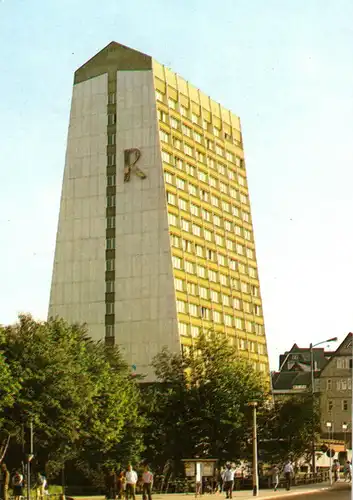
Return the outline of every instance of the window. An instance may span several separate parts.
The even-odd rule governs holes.
[[[348,411],[348,402],[347,400],[343,400],[342,403],[342,411]]]
[[[186,172],[190,175],[194,177],[195,175],[195,167],[187,163],[186,166]]]
[[[242,230],[240,226],[236,225],[234,225],[234,231],[236,235],[241,236],[242,232]]]
[[[188,232],[190,227],[190,223],[184,219],[182,219],[181,224],[182,231],[183,230]]]
[[[172,255],[172,259],[173,267],[177,269],[181,269],[181,259],[179,257],[173,256]]]
[[[234,157],[233,153],[232,153],[228,151],[226,151],[226,159],[231,162],[234,162]]]
[[[253,260],[254,258],[254,251],[252,249],[248,248],[246,248],[246,254],[248,258]]]
[[[203,247],[199,245],[196,245],[196,255],[200,257],[203,257]]]
[[[213,217],[213,221],[216,226],[220,227],[221,225],[221,221],[219,216],[215,215]]]
[[[204,155],[200,152],[196,150],[196,160],[200,162],[204,162]]]
[[[198,265],[197,268],[197,272],[199,277],[204,278],[206,278],[206,268],[204,266]]]
[[[180,189],[184,190],[185,188],[185,181],[182,179],[177,177],[176,180],[176,186]]]
[[[201,307],[201,317],[204,319],[209,319],[210,317],[210,311],[209,309],[205,307]]]
[[[188,282],[187,285],[187,293],[190,295],[196,295],[196,285],[193,283]]]
[[[169,143],[170,138],[169,133],[168,135],[165,131],[161,130],[160,130],[159,134],[160,136],[160,140],[164,142]]]
[[[175,195],[169,192],[167,192],[167,202],[172,205],[176,205],[176,199]]]
[[[116,217],[114,216],[108,216],[107,219],[107,229],[112,229],[116,227]]]
[[[115,207],[116,205],[116,196],[114,195],[108,195],[107,198],[107,207]]]
[[[212,289],[210,293],[211,301],[218,303],[219,301],[218,292],[217,292],[213,290]]]
[[[228,202],[222,201],[222,207],[225,212],[230,212],[230,206]]]
[[[256,278],[257,277],[257,273],[255,268],[249,266],[249,276],[253,278]]]
[[[187,204],[186,200],[182,199],[184,198],[179,198],[178,202],[179,206],[180,209],[184,211],[187,211]]]
[[[114,329],[114,325],[106,325],[105,328],[105,333],[106,337],[114,337],[115,334]]]
[[[112,166],[116,165],[116,155],[114,154],[108,154],[107,157],[107,164],[108,166]]]
[[[114,125],[116,122],[116,114],[114,113],[109,113],[108,116],[108,125]]]
[[[236,298],[234,298],[233,301],[233,307],[238,310],[242,310],[241,303],[240,299]]]
[[[263,325],[260,325],[255,323],[255,333],[258,335],[263,335],[264,331]]]
[[[249,287],[248,283],[243,283],[245,282],[241,283],[241,289],[243,293],[249,293]]]
[[[259,291],[258,287],[257,287],[253,285],[251,287],[251,292],[254,297],[258,297],[259,295]]]
[[[178,327],[179,325],[179,334],[183,336],[187,336],[188,330],[188,325],[184,323],[179,322]]]
[[[191,316],[198,316],[198,309],[197,305],[193,304],[189,304],[189,312]]]
[[[240,350],[245,350],[246,348],[246,343],[245,339],[238,339],[238,346]],[[238,319],[238,317],[236,320],[237,323]]]
[[[226,248],[231,251],[233,251],[233,247],[234,245],[232,240],[226,239]]]
[[[184,150],[185,154],[190,155],[188,156],[193,156],[193,150],[189,145],[185,144],[184,145]]]
[[[165,151],[162,151],[162,161],[170,164],[172,163],[171,160],[171,155]]]
[[[192,215],[197,216],[199,215],[199,208],[198,206],[193,204],[192,202],[190,205],[190,211]]]
[[[115,145],[116,139],[116,135],[114,134],[108,134],[108,145]]]
[[[349,367],[349,358],[341,357],[337,357],[336,361],[336,365],[338,369],[345,369]]]
[[[207,249],[206,252],[206,256],[208,260],[213,261],[215,260],[215,252],[209,249]]]
[[[227,185],[222,182],[220,182],[220,190],[221,192],[226,193],[228,192],[228,188]]]
[[[215,162],[213,158],[207,158],[207,163],[209,167],[214,169],[215,167]],[[211,148],[210,144],[211,144],[209,140],[208,142],[208,147],[211,149],[213,149],[213,144]]]
[[[115,290],[115,282],[113,281],[107,281],[106,284],[106,293],[113,293]]]
[[[180,150],[181,150],[181,141],[178,139],[174,138],[173,143],[174,147]]]
[[[188,189],[190,194],[194,196],[198,195],[197,194],[197,190],[196,186],[190,183],[189,182]]]
[[[185,271],[190,274],[194,274],[194,265],[193,263],[189,261],[185,261]]]
[[[177,169],[182,170],[183,168],[183,161],[181,159],[177,158],[175,158],[175,164],[176,168],[179,168]]]
[[[163,103],[164,98],[163,94],[160,91],[156,90],[155,95],[156,93],[156,98],[158,101],[162,101]]]
[[[226,259],[224,255],[218,255],[218,264],[221,266],[226,266]]]
[[[261,307],[258,305],[254,305],[254,314],[257,316],[261,316]]]
[[[192,122],[196,124],[198,124],[199,119],[198,115],[197,115],[194,113],[192,113],[192,117],[190,118],[192,118]]]
[[[191,336],[194,338],[198,336],[199,334],[199,327],[195,326],[191,326]]]
[[[244,221],[249,223],[250,221],[250,216],[248,212],[243,211],[242,213],[242,217]]]
[[[165,181],[170,184],[173,184],[173,175],[168,172],[165,172]]]
[[[183,280],[176,278],[174,280],[175,285],[175,289],[179,291],[183,291]]]
[[[210,212],[204,209],[202,209],[202,215],[203,219],[209,222],[211,221],[211,216]]]
[[[240,199],[241,203],[246,204],[248,203],[248,199],[246,195],[242,194],[240,194]]]
[[[202,201],[206,201],[207,202],[209,198],[209,193],[202,189],[200,189],[200,198]]]
[[[171,237],[171,245],[177,248],[179,248],[180,244],[180,238],[178,236],[171,234],[170,239]]]
[[[217,234],[215,236],[215,243],[220,246],[223,246],[224,244],[223,237]]]
[[[242,245],[238,243],[236,245],[236,252],[241,255],[245,254],[244,253],[244,249],[243,245]]]
[[[212,195],[211,197],[211,201],[212,205],[216,206],[217,208],[219,205],[219,199],[215,196]]]
[[[188,113],[188,111],[186,107],[182,105],[180,105],[180,113],[181,115],[186,117]]]
[[[223,148],[222,148],[218,145],[216,145],[216,153],[221,156],[225,155],[224,154],[224,152]]]
[[[235,172],[230,168],[228,168],[228,175],[230,180],[235,180]]]
[[[116,184],[116,176],[114,175],[108,175],[107,178],[107,185],[110,186],[115,186]]]
[[[157,110],[158,118],[161,121],[165,123],[167,122],[167,117],[166,113],[160,110]]]
[[[179,124],[178,120],[174,119],[176,118],[171,117],[170,120],[170,124],[172,128],[177,129],[179,128]]]
[[[210,176],[209,178],[209,182],[210,186],[215,187],[217,186],[217,181],[214,177]]]
[[[217,273],[215,271],[211,270],[210,269],[208,273],[209,277],[209,281],[216,282],[217,280]]]
[[[213,129],[213,134],[217,137],[221,136],[220,135],[220,131],[219,128],[215,127]]]
[[[237,269],[237,262],[235,261],[236,260],[230,259],[229,264],[230,269],[234,271],[238,270]]]
[[[177,219],[175,215],[173,214],[168,213],[168,221],[170,225],[177,226]]]
[[[239,280],[235,279],[236,278],[231,278],[231,288],[237,290],[239,290],[240,286],[240,284]]]
[[[108,104],[115,104],[116,100],[116,94],[114,93],[109,93],[108,96]]]
[[[230,315],[226,314],[224,314],[224,321],[225,325],[231,327],[232,325],[232,317]]]
[[[107,259],[106,264],[106,271],[114,271],[115,269],[115,260],[113,259]]]
[[[244,229],[244,238],[248,240],[251,240],[251,232],[247,230]]]
[[[245,274],[246,272],[246,266],[242,263],[239,262],[238,265],[238,269],[240,273]]]
[[[332,400],[328,400],[328,412],[331,412],[333,409],[333,402]]]
[[[207,241],[212,241],[212,235],[210,231],[206,229],[204,229],[204,239]]]
[[[230,297],[227,295],[223,295],[222,297],[222,301],[223,305],[229,307],[230,305]]]
[[[208,298],[208,292],[207,288],[203,287],[201,287],[200,285],[199,290],[200,297],[207,300]]]
[[[207,181],[207,176],[203,171],[199,171],[198,174],[199,180],[206,183]]]
[[[182,125],[182,130],[183,134],[189,137],[191,137],[191,130],[188,126],[184,125]]]
[[[171,109],[175,110],[176,108],[176,104],[177,104],[175,100],[171,98],[168,99],[168,104]]]
[[[195,132],[194,133],[194,140],[199,143],[201,143],[201,135],[199,133]]]
[[[222,286],[228,286],[228,277],[226,275],[222,274],[220,274],[220,282]]]
[[[235,325],[237,329],[243,329],[243,320],[240,318],[236,318],[235,321]]]
[[[251,303],[244,301],[243,304],[243,308],[245,312],[250,314],[251,312]]]
[[[221,314],[217,311],[213,311],[213,319],[215,323],[221,323]]]
[[[106,247],[108,250],[111,249],[115,249],[115,238],[107,238],[106,241]]]
[[[177,300],[177,311],[180,313],[185,313],[186,309],[186,303],[183,301]]]
[[[245,178],[243,176],[239,175],[238,176],[238,181],[239,185],[244,186],[245,186]]]
[[[192,224],[192,233],[195,235],[200,237],[201,235],[201,227],[195,224]]]
[[[230,195],[233,199],[237,200],[238,196],[238,193],[234,188],[230,188],[230,192],[229,190]],[[234,212],[233,211],[233,214],[236,215],[238,214],[234,214]]]

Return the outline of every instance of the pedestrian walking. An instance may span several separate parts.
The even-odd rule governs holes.
[[[148,466],[146,465],[142,476],[143,488],[143,500],[152,500],[152,495],[153,479],[153,475]]]
[[[106,498],[109,500],[116,500],[117,478],[114,470],[110,470],[107,475],[106,478]]]
[[[223,483],[224,491],[226,494],[226,498],[231,500],[232,496],[233,489],[234,483],[234,478],[235,472],[232,468],[230,464],[227,464],[226,468],[223,474]]]
[[[344,477],[345,482],[350,482],[351,480],[351,465],[349,461],[348,460],[345,464],[343,469]]]
[[[125,475],[126,479],[126,499],[133,498],[131,499],[135,500],[136,485],[138,480],[138,478],[137,474],[133,469],[131,465],[128,465],[127,471]]]
[[[336,458],[332,466],[332,471],[334,474],[334,481],[337,482],[339,481],[340,465],[338,460]]]
[[[1,470],[0,489],[0,498],[3,500],[8,500],[8,492],[10,480],[10,474],[5,463],[4,462],[1,466]]]
[[[277,490],[279,483],[279,469],[277,465],[273,465],[271,471],[271,480],[274,491],[278,491]]]
[[[119,500],[124,496],[126,488],[126,480],[125,476],[124,471],[121,471],[118,476],[117,479],[117,495]]]
[[[293,474],[294,470],[292,464],[290,460],[287,460],[284,467],[284,473],[286,486],[286,490],[288,490],[288,492],[291,488],[291,481]]]
[[[45,476],[43,475],[45,474],[38,473],[37,478],[36,484],[37,486],[36,490],[37,495],[37,499],[38,499],[42,500],[44,496],[47,489],[47,481]]]
[[[12,483],[14,500],[20,500],[20,499],[23,495],[24,478],[22,474],[17,470],[16,470],[12,478]]]

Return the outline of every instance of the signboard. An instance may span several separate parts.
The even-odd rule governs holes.
[[[203,462],[203,476],[208,477],[213,477],[214,475],[214,462]]]
[[[185,467],[185,473],[187,477],[194,477],[195,475],[195,462],[186,462],[184,463]]]

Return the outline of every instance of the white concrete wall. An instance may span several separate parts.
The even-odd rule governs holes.
[[[179,353],[180,347],[177,326],[177,318],[165,195],[164,182],[158,133],[153,75],[151,71],[123,71],[117,73],[117,175],[116,240],[115,329],[116,343],[121,345],[128,362],[137,366],[137,372],[149,374],[147,380],[152,379],[151,361],[164,345]],[[124,157],[124,149],[137,148],[142,152],[138,165],[148,176],[143,181],[132,172],[130,182],[123,183]]]
[[[89,334],[96,340],[105,338],[104,320],[105,310],[105,246],[106,174],[107,114],[107,75],[103,75],[74,86],[73,91],[64,175],[51,292],[49,310],[49,316],[60,316],[71,322],[86,322],[89,326]]]

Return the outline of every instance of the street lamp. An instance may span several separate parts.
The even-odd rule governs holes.
[[[348,427],[347,423],[343,423],[342,425],[342,429],[344,434],[344,438],[345,448],[346,446],[346,434]]]
[[[253,496],[258,496],[259,485],[258,468],[258,460],[257,437],[257,408],[258,404],[255,400],[251,402],[249,402],[249,406],[251,406],[253,410],[253,469],[252,474],[253,492]]]
[[[310,358],[311,380],[311,384],[312,406],[312,441],[311,445],[312,449],[312,468],[313,478],[316,474],[316,467],[315,444],[315,419],[314,415],[315,411],[315,398],[314,375],[314,364],[313,349],[317,346],[328,343],[335,342],[339,339],[336,337],[314,344],[310,343]]]
[[[332,457],[331,448],[331,444],[329,441],[329,471],[330,485],[332,485]],[[330,442],[330,436],[332,428],[332,422],[326,422],[326,425],[328,433],[328,439]]]

